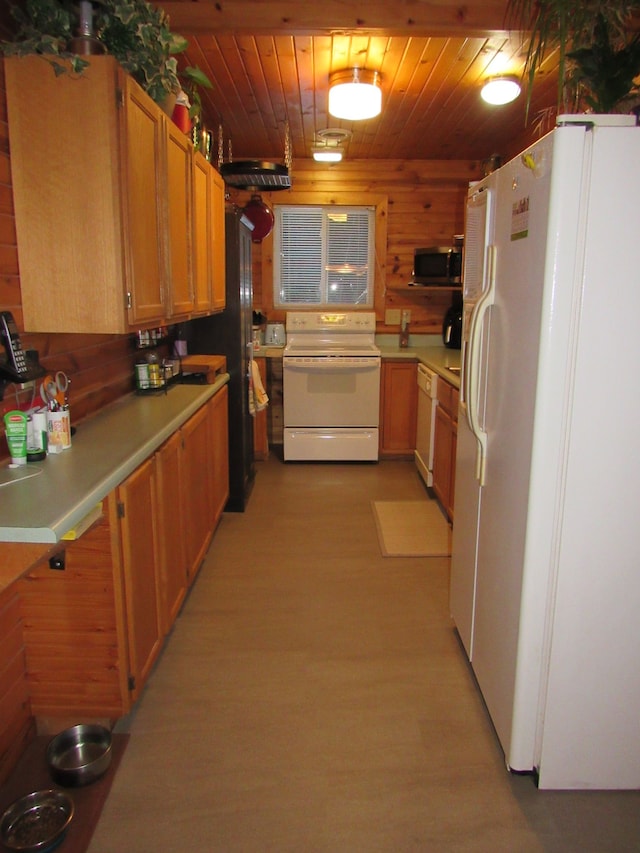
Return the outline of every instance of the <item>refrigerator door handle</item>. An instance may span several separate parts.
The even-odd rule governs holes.
[[[479,411],[480,372],[482,353],[482,336],[486,312],[494,304],[495,292],[496,246],[491,245],[486,248],[486,286],[472,313],[469,337],[469,348],[468,369],[465,373],[464,379],[465,383],[464,394],[466,401],[466,414],[469,427],[478,444],[476,458],[476,477],[482,487],[485,481],[487,446],[487,434],[480,424]]]

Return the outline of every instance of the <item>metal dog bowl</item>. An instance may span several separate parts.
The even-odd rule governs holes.
[[[54,790],[43,790],[29,794],[14,802],[4,813],[0,821],[0,834],[3,845],[10,850],[26,853],[41,853],[46,850],[50,850],[60,842],[72,819],[74,811],[73,801],[65,792]]]
[[[110,765],[112,754],[112,740],[110,731],[101,725],[77,725],[63,731],[54,737],[47,747],[47,760],[53,780],[63,786],[75,787],[88,784],[101,777]]]

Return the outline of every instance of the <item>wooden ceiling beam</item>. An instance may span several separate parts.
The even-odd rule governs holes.
[[[172,30],[186,36],[217,33],[286,35],[377,34],[408,36],[444,36],[451,37],[472,36],[489,37],[506,33],[505,14],[506,0],[468,0],[459,3],[442,0],[427,2],[423,0],[373,0],[365,3],[360,0],[323,0],[319,2],[301,2],[297,0],[204,0],[154,0],[154,5],[162,7],[169,16]]]

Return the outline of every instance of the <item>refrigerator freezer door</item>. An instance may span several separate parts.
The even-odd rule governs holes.
[[[481,511],[481,489],[477,474],[479,451],[478,439],[471,428],[468,410],[468,384],[471,369],[477,371],[476,388],[480,380],[484,383],[484,363],[482,348],[487,346],[486,333],[488,326],[483,326],[486,337],[475,340],[476,350],[472,359],[471,336],[475,309],[486,285],[486,249],[493,239],[493,208],[496,176],[492,175],[471,191],[466,216],[461,390],[459,405],[455,484],[456,496],[455,521],[453,531],[450,590],[450,611],[469,659],[473,658],[473,623],[475,602],[477,543]],[[484,397],[475,400],[472,420],[484,424]]]

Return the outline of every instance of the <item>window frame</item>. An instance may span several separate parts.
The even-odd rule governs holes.
[[[272,207],[278,204],[333,204],[349,206],[373,205],[375,209],[375,259],[374,282],[374,309],[377,319],[381,320],[384,316],[385,303],[384,299],[386,279],[388,202],[388,195],[374,192],[310,191],[290,189],[283,193],[264,193],[263,198]],[[258,299],[257,303],[272,321],[284,321],[287,311],[276,307],[273,302],[274,272],[273,256],[274,252],[273,231],[262,242],[259,249],[260,255],[257,260],[258,269],[254,286]]]
[[[375,302],[376,213],[374,204],[349,205],[337,204],[316,204],[291,204],[275,205],[274,247],[273,300],[275,308],[283,310],[356,310],[360,308],[371,310]],[[302,238],[298,247],[298,263],[308,255],[312,265],[307,281],[300,275],[300,295],[319,296],[318,302],[308,299],[282,301],[283,288],[291,289],[296,287],[296,281],[291,269],[281,263],[281,239],[284,235],[287,247],[291,247],[292,229],[283,235],[283,217],[290,208],[296,208],[302,223],[307,213],[311,238],[306,240]],[[343,275],[337,268],[331,269],[330,262],[337,254],[342,263],[345,259],[342,242],[346,235],[350,241],[352,233],[358,240],[356,251],[360,248],[360,258],[363,262],[366,249],[366,287],[360,293],[366,297],[364,301],[330,301],[332,271],[335,277],[333,282],[349,291],[352,271],[348,271]],[[341,227],[332,221],[336,215],[358,215],[362,217],[352,232],[341,233]],[[283,265],[287,275],[287,282],[283,285]],[[353,275],[353,283],[359,284],[357,276]],[[334,243],[329,239],[333,234],[336,238]]]

